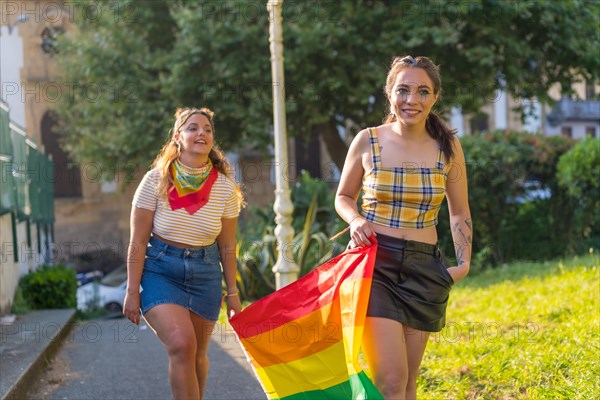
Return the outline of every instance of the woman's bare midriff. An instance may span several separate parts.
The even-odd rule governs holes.
[[[195,246],[181,243],[169,240],[162,237],[152,232],[152,236],[156,237],[156,238],[165,243],[171,245],[175,247],[186,249],[200,249],[205,248],[212,245],[212,244],[204,246]]]
[[[437,244],[437,232],[435,226],[421,229],[414,229],[394,228],[373,223],[370,224],[377,234],[378,233],[388,236],[394,237],[407,240],[415,241],[432,244]]]

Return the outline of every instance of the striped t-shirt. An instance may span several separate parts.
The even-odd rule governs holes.
[[[222,228],[221,218],[234,218],[238,216],[240,211],[240,206],[234,180],[220,173],[211,190],[209,201],[195,213],[191,215],[183,208],[173,211],[168,203],[163,200],[156,192],[160,179],[160,175],[158,169],[151,169],[144,177],[137,189],[133,198],[132,206],[155,211],[152,232],[168,240],[192,246],[206,246],[214,243]]]

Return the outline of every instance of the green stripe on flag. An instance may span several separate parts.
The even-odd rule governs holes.
[[[334,399],[345,400],[354,399],[352,400],[367,399],[383,400],[383,396],[379,392],[363,370],[360,373],[351,375],[348,380],[339,384],[323,390],[318,390],[303,392],[281,398],[280,400],[330,400]]]

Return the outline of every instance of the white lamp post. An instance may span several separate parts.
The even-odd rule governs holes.
[[[293,258],[292,243],[294,231],[291,225],[293,208],[288,182],[284,174],[284,170],[288,165],[287,140],[285,106],[285,92],[282,47],[282,22],[281,13],[283,0],[269,0],[267,4],[270,24],[269,36],[273,85],[274,128],[276,184],[274,210],[276,214],[275,222],[276,222],[275,234],[278,244],[278,259],[272,270],[275,274],[277,290],[297,279],[299,268]]]

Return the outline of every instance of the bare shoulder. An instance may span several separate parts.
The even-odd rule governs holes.
[[[378,141],[382,146],[382,142],[386,142],[387,141],[391,138],[393,138],[397,136],[393,131],[393,124],[391,123],[385,123],[378,126],[374,127],[378,140]]]
[[[370,148],[369,133],[369,129],[373,129],[378,137],[387,136],[392,129],[392,124],[387,123],[374,127],[370,128],[366,128],[360,131],[354,138],[353,142],[357,142],[362,148]]]
[[[391,130],[393,126],[393,123],[384,123],[374,128],[379,132],[385,132]]]
[[[368,142],[369,134],[368,129],[370,128],[364,128],[358,132],[354,139],[354,141],[364,142]]]
[[[452,138],[452,144],[456,149],[461,148],[460,139],[458,135],[454,135]]]
[[[459,137],[455,134],[452,139],[452,147],[454,154],[454,158],[457,159],[464,159],[464,155],[462,147],[460,141]]]
[[[353,139],[351,145],[351,150],[354,150],[360,152],[366,151],[369,147],[369,133],[367,128],[365,128],[358,132],[354,138]]]

